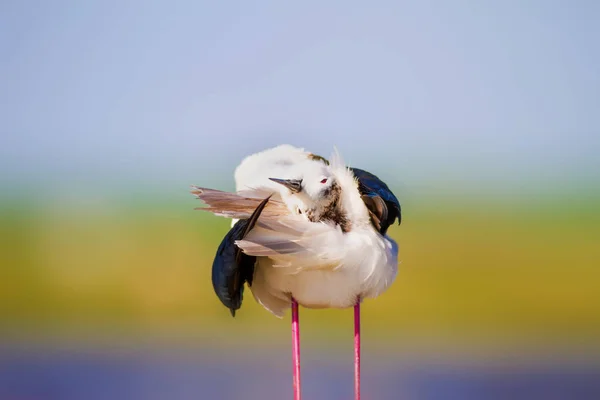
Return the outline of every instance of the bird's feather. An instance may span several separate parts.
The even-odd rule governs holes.
[[[230,230],[223,239],[217,250],[213,263],[212,270],[212,278],[213,288],[217,296],[224,305],[230,309],[232,316],[235,316],[235,311],[241,307],[245,282],[252,286],[252,279],[254,272],[254,266],[256,261],[256,257],[243,253],[235,243],[236,241],[244,238],[252,230],[269,199],[267,196],[256,208],[249,218],[238,221]]]
[[[264,216],[275,217],[289,212],[287,207],[281,200],[279,196],[271,191],[262,189],[241,191],[236,193],[227,192],[214,189],[192,186],[191,193],[204,202],[208,207],[200,207],[194,209],[208,211],[216,215],[229,218],[244,219],[249,218],[263,200],[267,197],[273,196],[260,214]]]
[[[368,209],[375,227],[384,235],[397,218],[399,225],[401,222],[401,207],[399,201],[386,184],[373,174],[367,171],[357,168],[349,168],[356,177],[359,183],[358,189],[365,204]]]

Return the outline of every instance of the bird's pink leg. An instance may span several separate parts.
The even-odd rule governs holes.
[[[360,351],[361,347],[360,338],[360,301],[359,299],[354,307],[354,346],[355,344],[354,361],[355,366],[354,375],[355,400],[360,400]]]
[[[294,400],[301,400],[301,391],[300,368],[300,349],[299,326],[299,315],[298,304],[295,299],[292,298],[292,326],[293,348],[292,360],[293,362],[293,380]]]

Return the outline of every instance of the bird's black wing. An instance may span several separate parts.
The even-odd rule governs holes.
[[[375,227],[381,234],[385,234],[390,225],[397,219],[399,225],[401,222],[401,207],[399,201],[386,184],[373,174],[364,170],[356,168],[349,168],[357,178],[359,183],[359,191],[364,202],[370,213],[372,222]]]
[[[235,311],[241,307],[245,281],[251,286],[256,257],[245,254],[235,245],[235,240],[241,240],[251,231],[268,201],[270,196],[263,200],[248,219],[238,221],[225,236],[218,248],[212,266],[212,282],[216,295],[225,306],[230,309],[232,316],[235,316]]]

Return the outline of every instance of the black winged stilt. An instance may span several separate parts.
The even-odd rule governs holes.
[[[293,370],[294,399],[300,400],[300,351],[299,306],[307,308],[354,308],[354,322],[355,398],[360,400],[360,305],[362,300],[379,296],[390,286],[396,277],[398,264],[398,244],[386,234],[388,229],[396,220],[401,223],[401,208],[398,200],[386,184],[376,176],[362,169],[347,167],[337,152],[332,155],[331,161],[293,146],[283,145],[246,157],[235,171],[236,193],[193,186],[192,193],[205,202],[208,207],[200,208],[221,216],[232,218],[232,227],[222,241],[215,255],[212,272],[213,287],[219,299],[233,314],[241,307],[244,288],[246,283],[257,302],[276,316],[282,317],[288,308],[292,308]]]

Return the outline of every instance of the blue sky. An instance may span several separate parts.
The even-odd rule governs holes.
[[[600,24],[600,6],[592,1],[403,2],[399,1],[294,2],[112,1],[5,1],[0,4],[0,178],[7,186],[17,182],[62,182],[63,186],[85,182],[139,182],[172,185],[211,182],[213,177],[229,177],[242,155],[281,143],[291,143],[327,155],[335,144],[348,161],[396,183],[410,185],[448,181],[458,185],[482,181],[504,183],[519,180],[549,184],[578,180],[598,181],[600,174]]]

